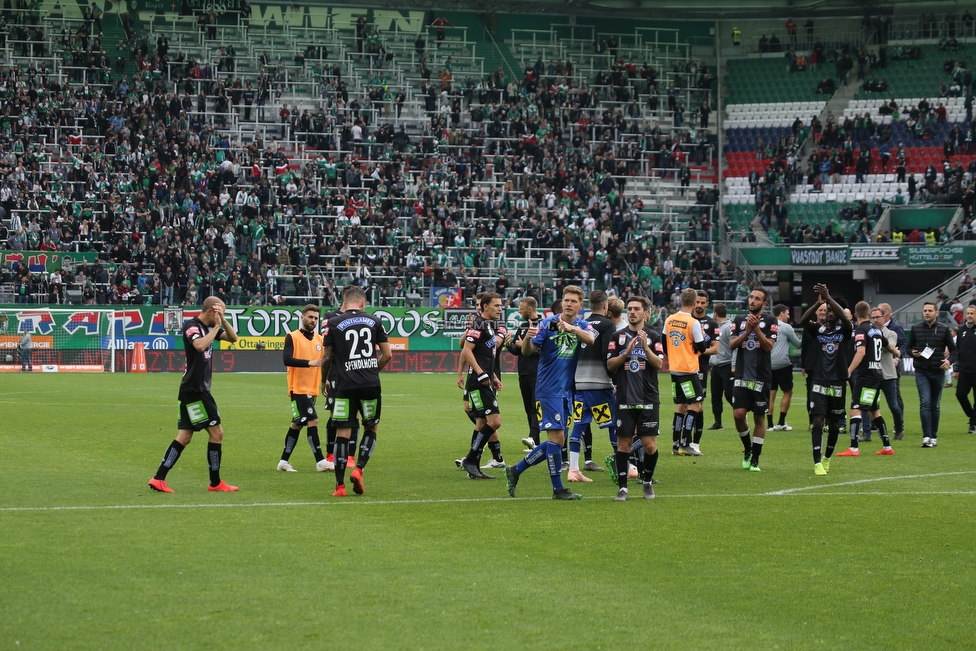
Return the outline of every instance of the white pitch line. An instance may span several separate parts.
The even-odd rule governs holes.
[[[360,505],[364,506],[446,504],[497,502],[539,501],[552,499],[543,495],[523,498],[497,497],[475,498],[379,500],[369,501],[351,500],[241,503],[163,504],[95,505],[23,507],[0,507],[0,513],[35,512],[57,512],[115,510],[172,509],[223,508],[250,508]],[[742,493],[658,495],[658,499],[721,498],[803,497],[910,495],[914,496],[937,495],[976,495],[976,491],[875,491],[867,492],[839,491],[821,494],[799,491],[809,491],[815,488],[828,488],[877,481],[948,475],[969,474],[976,471],[957,472],[883,478],[792,489],[762,493]],[[611,499],[611,495],[585,496],[586,500],[600,500]],[[642,499],[638,493],[633,502]]]
[[[971,474],[976,473],[976,471],[954,471],[950,472],[884,477],[872,478],[828,484],[821,484],[773,491],[763,494],[768,496],[784,495],[808,491],[819,490],[837,487],[857,485],[876,482],[926,478],[957,475]]]

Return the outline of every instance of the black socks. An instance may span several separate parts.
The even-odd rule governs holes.
[[[170,443],[165,452],[163,459],[154,477],[156,479],[165,480],[168,472],[176,463],[185,447],[185,446],[175,440]]]
[[[300,430],[293,429],[289,426],[286,436],[283,451],[280,459],[287,462],[290,458],[299,437]]]
[[[359,445],[359,454],[357,462],[357,467],[363,469],[367,464],[375,447],[376,441],[376,432],[373,430],[365,429]]]
[[[349,445],[349,439],[337,438],[334,449],[336,486],[344,485],[344,480],[346,468]]]
[[[222,451],[222,445],[219,443],[208,442],[207,452],[208,456],[210,480],[210,485],[215,487],[221,483],[220,476],[220,471]]]

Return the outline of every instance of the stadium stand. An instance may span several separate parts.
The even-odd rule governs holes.
[[[620,42],[624,35],[593,33],[586,43],[557,41],[558,51],[523,47],[515,33],[508,46],[525,69],[512,71],[507,58],[484,58],[485,45],[460,28],[381,32],[375,25],[250,27],[245,15],[239,22],[215,21],[212,16],[153,12],[76,21],[14,9],[13,23],[30,27],[26,51],[19,37],[5,39],[4,106],[10,110],[3,142],[0,235],[5,251],[90,252],[97,260],[71,264],[56,273],[5,264],[2,302],[195,303],[214,293],[231,303],[334,301],[336,290],[350,281],[369,286],[379,305],[425,300],[434,285],[459,285],[468,297],[485,288],[504,288],[511,301],[529,292],[545,303],[567,282],[652,294],[662,307],[684,286],[704,287],[719,297],[732,296],[742,274],[716,255],[713,211],[719,195],[714,157],[715,121],[690,108],[695,127],[683,125],[685,103],[712,106],[711,75],[679,42],[663,47]],[[115,61],[105,52],[118,35]]]
[[[367,286],[375,303],[397,305],[428,300],[433,286],[458,285],[467,299],[483,288],[502,288],[511,301],[529,292],[545,303],[567,282],[651,295],[663,307],[683,286],[704,287],[720,298],[733,298],[746,272],[717,254],[721,237],[781,242],[865,239],[886,206],[917,201],[958,201],[971,215],[974,191],[960,181],[972,171],[970,112],[963,97],[945,97],[936,80],[970,85],[965,48],[922,44],[909,61],[886,60],[889,93],[862,95],[831,113],[835,62],[870,41],[867,34],[810,37],[827,48],[826,60],[816,64],[799,50],[759,53],[727,59],[725,116],[715,114],[718,69],[698,57],[678,30],[643,26],[626,33],[582,25],[528,25],[492,37],[473,14],[450,13],[417,30],[370,23],[293,20],[288,6],[279,21],[251,25],[246,1],[239,17],[154,11],[74,18],[16,7],[4,13],[0,181],[0,237],[4,252],[73,251],[95,258],[68,264],[60,274],[22,268],[8,254],[0,280],[0,302],[196,303],[213,292],[234,303],[334,301],[336,290],[353,281]],[[723,130],[725,169],[720,189],[716,155],[719,128]],[[930,73],[934,89],[913,85]]]

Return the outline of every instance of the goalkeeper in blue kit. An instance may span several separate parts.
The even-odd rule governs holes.
[[[582,497],[563,487],[561,476],[562,464],[562,452],[567,424],[572,413],[575,372],[581,349],[580,342],[592,346],[597,339],[591,324],[578,316],[585,296],[583,290],[576,286],[571,285],[564,288],[562,300],[562,312],[545,318],[537,327],[531,327],[522,343],[522,355],[530,355],[539,350],[539,364],[535,394],[536,413],[540,426],[547,434],[547,440],[536,447],[519,463],[505,469],[509,494],[515,498],[517,484],[522,473],[530,467],[546,460],[553,488],[553,499],[574,500]]]

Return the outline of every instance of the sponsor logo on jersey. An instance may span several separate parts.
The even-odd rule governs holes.
[[[337,327],[340,331],[344,331],[350,327],[357,325],[365,325],[372,327],[376,325],[376,321],[370,317],[365,315],[357,315],[357,316],[350,318],[344,320],[338,324]]]
[[[668,333],[668,337],[670,341],[672,347],[676,348],[680,347],[681,343],[685,341],[687,338],[685,334],[679,330],[670,330]]]

